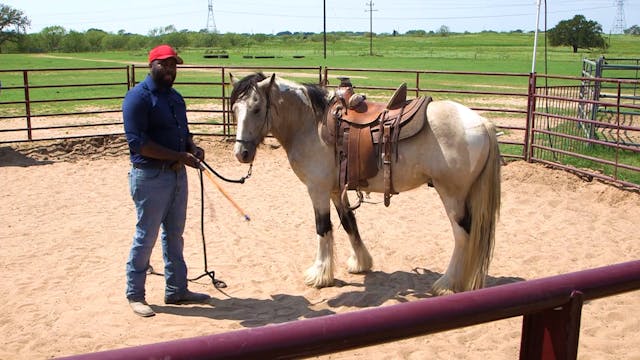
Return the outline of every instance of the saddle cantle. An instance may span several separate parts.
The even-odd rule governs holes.
[[[339,185],[344,199],[348,190],[355,190],[359,192],[360,187],[368,185],[367,180],[376,175],[381,167],[384,172],[384,181],[385,191],[384,200],[385,206],[389,206],[391,194],[396,194],[391,181],[392,152],[397,155],[397,142],[414,136],[424,127],[426,120],[426,109],[431,98],[422,97],[406,101],[407,89],[405,82],[401,85],[386,104],[368,101],[362,94],[354,94],[353,88],[348,78],[341,78],[341,83],[329,106],[321,128],[321,136],[326,145],[335,146],[339,167]],[[359,202],[354,208],[359,207]]]

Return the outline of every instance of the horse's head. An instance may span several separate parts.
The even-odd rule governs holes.
[[[233,90],[230,98],[231,108],[237,124],[236,139],[234,150],[236,157],[240,162],[247,163],[252,162],[255,156],[257,147],[269,132],[270,128],[269,122],[271,102],[270,98],[271,90],[275,82],[275,73],[269,79],[263,73],[256,73],[239,80],[230,75],[231,81],[233,85]]]

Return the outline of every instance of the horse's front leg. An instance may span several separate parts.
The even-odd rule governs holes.
[[[314,264],[305,271],[305,285],[312,286],[318,288],[332,286],[334,282],[334,241],[330,216],[329,192],[320,193],[309,190],[314,209],[318,247]]]
[[[371,270],[373,263],[372,258],[361,238],[358,228],[354,212],[345,204],[337,193],[332,193],[332,200],[339,215],[342,226],[348,234],[351,246],[351,254],[347,263],[349,273],[363,273]]]

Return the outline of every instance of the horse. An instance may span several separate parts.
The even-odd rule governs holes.
[[[441,295],[483,288],[493,252],[496,225],[500,207],[500,154],[494,125],[466,106],[449,100],[434,100],[425,109],[426,124],[415,136],[398,142],[392,177],[394,190],[402,192],[427,184],[435,189],[442,201],[452,228],[455,246],[445,273],[431,286],[432,295]],[[240,163],[252,163],[258,147],[269,133],[277,140],[285,151],[292,170],[305,185],[312,202],[315,218],[317,245],[315,261],[304,273],[304,283],[317,289],[334,285],[334,242],[330,208],[332,201],[342,225],[350,240],[351,250],[346,266],[350,273],[366,273],[372,269],[373,260],[360,235],[354,211],[340,194],[338,183],[338,163],[335,146],[325,144],[320,135],[323,119],[326,115],[331,99],[330,92],[320,85],[302,84],[274,75],[268,77],[259,71],[239,79],[230,74],[233,89],[230,96],[231,109],[237,124],[236,137],[233,152]],[[380,173],[368,180],[362,191],[380,193],[384,191],[384,177]]]

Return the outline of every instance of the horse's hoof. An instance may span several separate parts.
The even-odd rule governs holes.
[[[317,288],[329,287],[333,286],[334,280],[333,278],[318,276],[315,268],[309,268],[305,274],[305,278],[304,282],[307,286]]]
[[[371,270],[373,263],[371,256],[364,257],[363,261],[358,261],[355,256],[351,256],[347,261],[347,269],[349,273],[354,274],[360,274],[368,272]]]
[[[324,282],[316,281],[316,279],[306,279],[305,282],[306,285],[310,287],[315,287],[313,288],[319,289],[327,287],[331,287],[333,286],[333,282],[327,283],[329,282]]]
[[[443,276],[435,282],[432,287],[431,292],[434,296],[437,296],[448,295],[456,293],[451,287],[449,283],[447,277]]]

